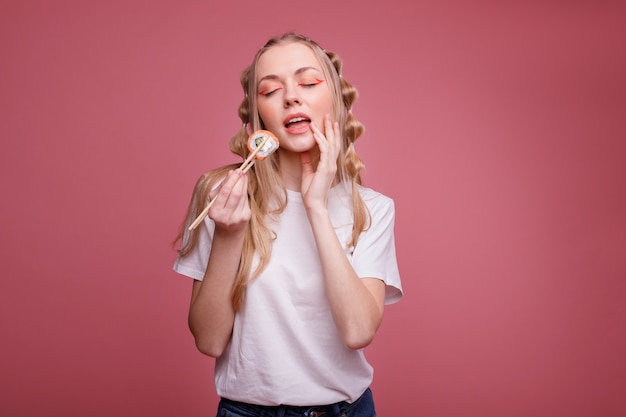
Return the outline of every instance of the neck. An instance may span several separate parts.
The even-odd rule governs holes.
[[[302,167],[301,154],[282,150],[279,155],[280,176],[286,188],[290,190],[299,192],[301,191],[302,171]],[[315,148],[310,151],[314,171],[319,160],[319,152],[317,148]]]

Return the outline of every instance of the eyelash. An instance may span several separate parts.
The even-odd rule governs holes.
[[[309,88],[316,86],[322,83],[325,80],[316,79],[315,82],[309,83],[298,83],[298,86]],[[277,91],[281,90],[283,88],[282,87],[269,91],[260,91],[259,94],[265,97],[269,97],[270,96]]]
[[[269,97],[270,96],[277,91],[281,90],[283,88],[279,88],[269,91],[260,91],[259,94],[265,97]]]
[[[320,79],[316,79],[314,82],[310,83],[301,83],[297,84],[300,86],[307,87],[313,87],[322,83],[324,81]]]

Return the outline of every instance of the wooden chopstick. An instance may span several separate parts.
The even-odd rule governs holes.
[[[188,230],[190,231],[194,229],[201,223],[208,213],[209,210],[212,205],[216,200],[215,197],[214,199],[210,200],[206,207],[203,210],[189,227]]]
[[[255,161],[253,159],[255,156],[267,142],[270,138],[270,136],[266,136],[262,142],[254,149],[244,161],[239,168],[244,174],[253,166]],[[189,227],[188,230],[190,231],[196,228],[203,220],[208,214],[210,208],[217,198],[211,199],[203,210],[196,218]]]

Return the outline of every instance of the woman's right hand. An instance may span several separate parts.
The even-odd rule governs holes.
[[[251,210],[247,195],[248,183],[247,175],[237,169],[229,172],[217,189],[211,192],[210,198],[215,201],[211,206],[208,215],[216,225],[206,270],[202,281],[194,281],[189,316],[189,325],[197,346],[200,351],[212,357],[220,357],[229,342],[232,332],[235,313],[232,302],[232,290],[237,274],[247,225],[251,217]]]
[[[244,232],[247,225],[251,217],[251,211],[247,193],[248,185],[248,181],[247,174],[242,172],[239,168],[235,170],[230,171],[218,189],[211,193],[211,200],[216,199],[209,210],[209,216],[215,223],[217,231],[232,233]]]

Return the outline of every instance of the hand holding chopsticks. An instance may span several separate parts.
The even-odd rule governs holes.
[[[251,152],[241,165],[239,168],[244,173],[248,172],[254,164],[256,159],[262,160],[278,148],[278,139],[270,132],[262,130],[259,130],[250,135],[248,142],[248,147]],[[217,198],[213,198],[188,228],[189,231],[195,229],[203,220],[208,214],[210,208]]]

